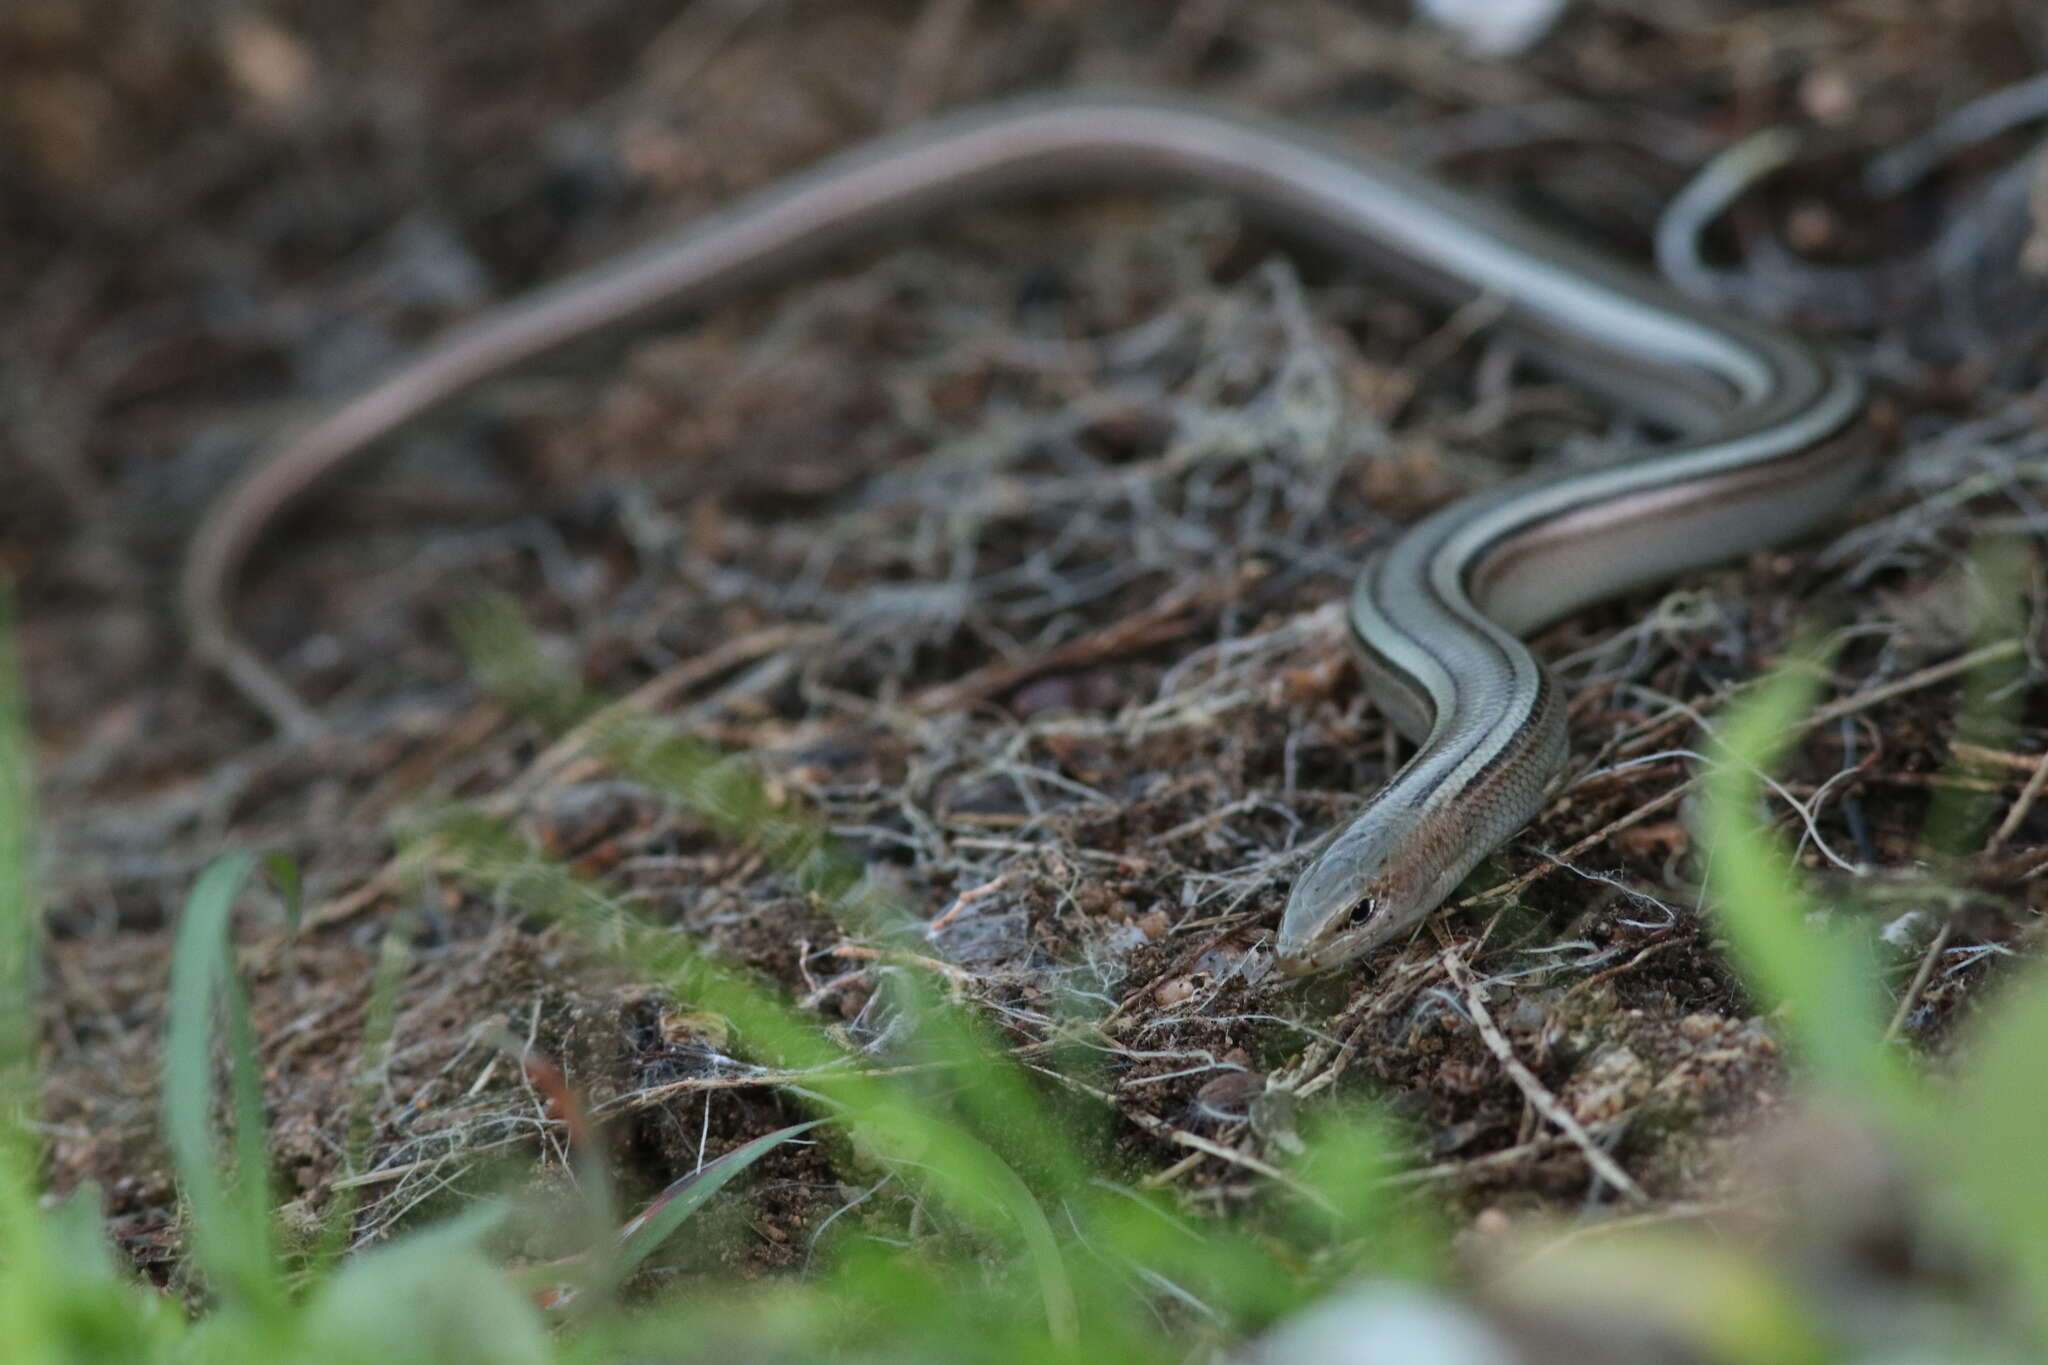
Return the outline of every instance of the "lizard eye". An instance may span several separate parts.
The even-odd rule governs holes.
[[[1372,897],[1363,897],[1312,921],[1297,917],[1292,903],[1275,940],[1275,967],[1284,975],[1296,977],[1306,975],[1341,961],[1345,955],[1339,954],[1333,958],[1330,952],[1372,920],[1377,905]]]

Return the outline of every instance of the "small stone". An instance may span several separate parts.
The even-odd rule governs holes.
[[[1716,1015],[1704,1012],[1697,1012],[1684,1016],[1678,1023],[1677,1028],[1682,1037],[1691,1042],[1702,1043],[1717,1037],[1723,1030],[1724,1020]]]

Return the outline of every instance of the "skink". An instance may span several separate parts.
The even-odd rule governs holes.
[[[1230,193],[1256,212],[1391,269],[1399,279],[1446,302],[1491,295],[1538,361],[1679,434],[1644,456],[1613,467],[1527,476],[1445,507],[1409,529],[1366,562],[1348,603],[1368,692],[1417,751],[1356,817],[1332,836],[1291,890],[1273,946],[1277,966],[1293,975],[1338,966],[1405,932],[1441,903],[1482,859],[1535,815],[1567,762],[1564,697],[1518,637],[1603,598],[1799,535],[1835,512],[1867,471],[1866,443],[1843,437],[1863,404],[1860,380],[1823,349],[1694,303],[1652,279],[1426,177],[1297,129],[1167,97],[1078,94],[1014,103],[925,125],[846,153],[632,253],[487,312],[332,411],[256,465],[209,510],[186,559],[181,596],[198,652],[290,733],[317,733],[318,717],[234,632],[227,599],[253,547],[281,511],[384,434],[491,373],[654,309],[699,300],[886,225],[1002,192],[1075,184],[1171,183]]]

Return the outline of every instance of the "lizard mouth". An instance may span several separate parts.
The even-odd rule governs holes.
[[[1372,920],[1368,901],[1362,907],[1366,922],[1300,945],[1276,945],[1274,965],[1280,974],[1289,978],[1300,978],[1340,966],[1378,946],[1390,936],[1381,925]]]

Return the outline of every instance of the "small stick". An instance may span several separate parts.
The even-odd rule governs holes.
[[[846,941],[835,945],[830,951],[836,957],[923,968],[943,977],[956,997],[973,986],[978,978],[971,973],[946,961],[901,950],[874,947]]]
[[[1072,1090],[1094,1097],[1151,1135],[1191,1149],[1198,1154],[1212,1156],[1278,1183],[1327,1212],[1334,1214],[1338,1212],[1327,1198],[1279,1168],[1255,1156],[1218,1143],[1139,1110],[1125,1108],[1117,1104],[1113,1095],[1056,1070],[1032,1064],[1030,1069]]]
[[[1921,960],[1913,978],[1899,1002],[1884,1034],[1885,1042],[1897,1041],[1906,1019],[1922,994],[1932,975],[1934,967],[1953,936],[1953,921],[1945,919],[1939,931]]]
[[[1999,853],[2027,815],[2048,782],[2048,763],[2036,762],[2020,793],[1987,843],[1985,851],[1989,855]]]
[[[1007,872],[985,883],[960,893],[950,907],[929,923],[925,931],[927,939],[934,938],[959,917],[971,903],[991,895],[1006,885],[1012,874]]]
[[[1798,722],[1799,728],[1811,728],[1867,708],[1880,702],[1909,693],[1978,667],[2012,658],[2021,652],[2021,641],[2015,637],[1996,641],[1947,661],[1929,666],[1905,677],[1825,705]]]
[[[1571,1143],[1563,1134],[1546,1134],[1520,1144],[1472,1158],[1441,1162],[1396,1173],[1382,1178],[1382,1185],[1395,1187],[1470,1178],[1539,1157]],[[1616,1131],[1634,1114],[1632,1109],[1594,1126],[1603,1132]]]
[[[1448,950],[1441,956],[1446,971],[1465,998],[1465,1003],[1481,1039],[1533,1107],[1578,1147],[1593,1170],[1625,1197],[1637,1203],[1648,1203],[1648,1196],[1524,1064],[1516,1056],[1510,1043],[1496,1026],[1466,966],[1455,950]]]

